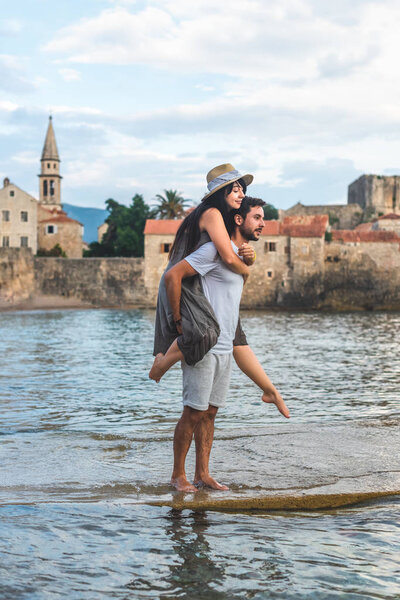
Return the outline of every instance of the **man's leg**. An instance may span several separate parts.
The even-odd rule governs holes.
[[[185,462],[188,450],[189,450],[195,429],[201,420],[206,411],[202,411],[194,409],[189,406],[184,406],[182,415],[175,428],[174,441],[174,466],[171,479],[171,483],[178,491],[189,492],[193,492],[197,490],[187,479],[185,471]]]
[[[217,482],[209,473],[209,461],[214,435],[214,423],[218,408],[214,406],[210,405],[207,411],[205,411],[194,431],[196,450],[196,462],[194,483],[198,486],[204,485],[213,489],[228,491],[228,487]]]

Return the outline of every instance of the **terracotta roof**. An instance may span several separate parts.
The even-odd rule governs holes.
[[[59,212],[61,213],[56,213],[51,216],[51,217],[39,220],[40,223],[68,223],[66,222],[74,223],[78,223],[79,225],[83,225],[80,222],[67,216],[67,214],[63,212]]]
[[[394,232],[390,231],[377,231],[343,230],[332,231],[332,241],[355,242],[400,242],[400,236]]]
[[[262,231],[262,235],[272,236],[276,235],[280,235],[280,229],[281,223],[277,220],[267,220]]]
[[[389,219],[393,220],[400,219],[400,215],[392,213],[391,213],[378,217],[377,221],[378,220]]]
[[[373,223],[371,222],[367,222],[369,223],[363,223],[355,227],[354,231],[371,231],[372,229]]]
[[[295,216],[289,216],[284,218],[282,224],[281,222],[280,234],[295,237],[323,237],[327,228],[329,223],[329,219],[328,215],[299,215]]]
[[[170,220],[164,219],[147,219],[144,230],[144,234],[166,235],[168,234],[175,235],[182,221],[181,219]]]

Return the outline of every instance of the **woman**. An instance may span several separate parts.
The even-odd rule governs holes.
[[[170,260],[167,270],[204,243],[211,240],[215,245],[220,257],[231,270],[242,275],[246,279],[249,273],[248,265],[254,262],[255,253],[248,244],[244,244],[239,250],[242,260],[234,252],[230,239],[234,225],[233,216],[240,206],[248,185],[253,181],[253,175],[247,174],[242,176],[231,164],[223,164],[211,170],[207,176],[207,186],[209,191],[198,206],[185,218],[178,231],[170,255]],[[213,310],[204,295],[199,277],[184,279],[182,286],[181,307],[182,321],[175,324],[169,305],[163,276],[160,282],[156,318],[154,352],[156,358],[148,376],[158,382],[166,371],[179,360],[184,360],[190,365],[196,364],[215,344],[219,335],[219,326]],[[289,413],[280,395],[272,384],[249,346],[239,322],[234,344],[234,357],[239,367],[247,375],[263,390],[263,402],[274,402],[282,414],[289,418]]]

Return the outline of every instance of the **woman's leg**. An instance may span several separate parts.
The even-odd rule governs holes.
[[[233,354],[236,362],[239,367],[263,392],[262,400],[267,403],[274,403],[283,416],[289,418],[290,416],[289,411],[284,402],[280,394],[272,383],[252,350],[247,344],[243,346],[234,346]]]
[[[177,362],[183,360],[183,355],[177,344],[177,340],[174,341],[169,348],[165,354],[160,353],[156,355],[152,366],[149,373],[149,378],[153,379],[158,383],[162,376]]]

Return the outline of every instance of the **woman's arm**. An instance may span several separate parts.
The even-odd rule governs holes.
[[[221,214],[217,208],[210,208],[204,212],[200,219],[199,225],[201,230],[207,232],[214,244],[221,258],[228,268],[234,272],[245,276],[249,276],[249,270],[242,260],[237,256],[232,247],[230,239]]]

